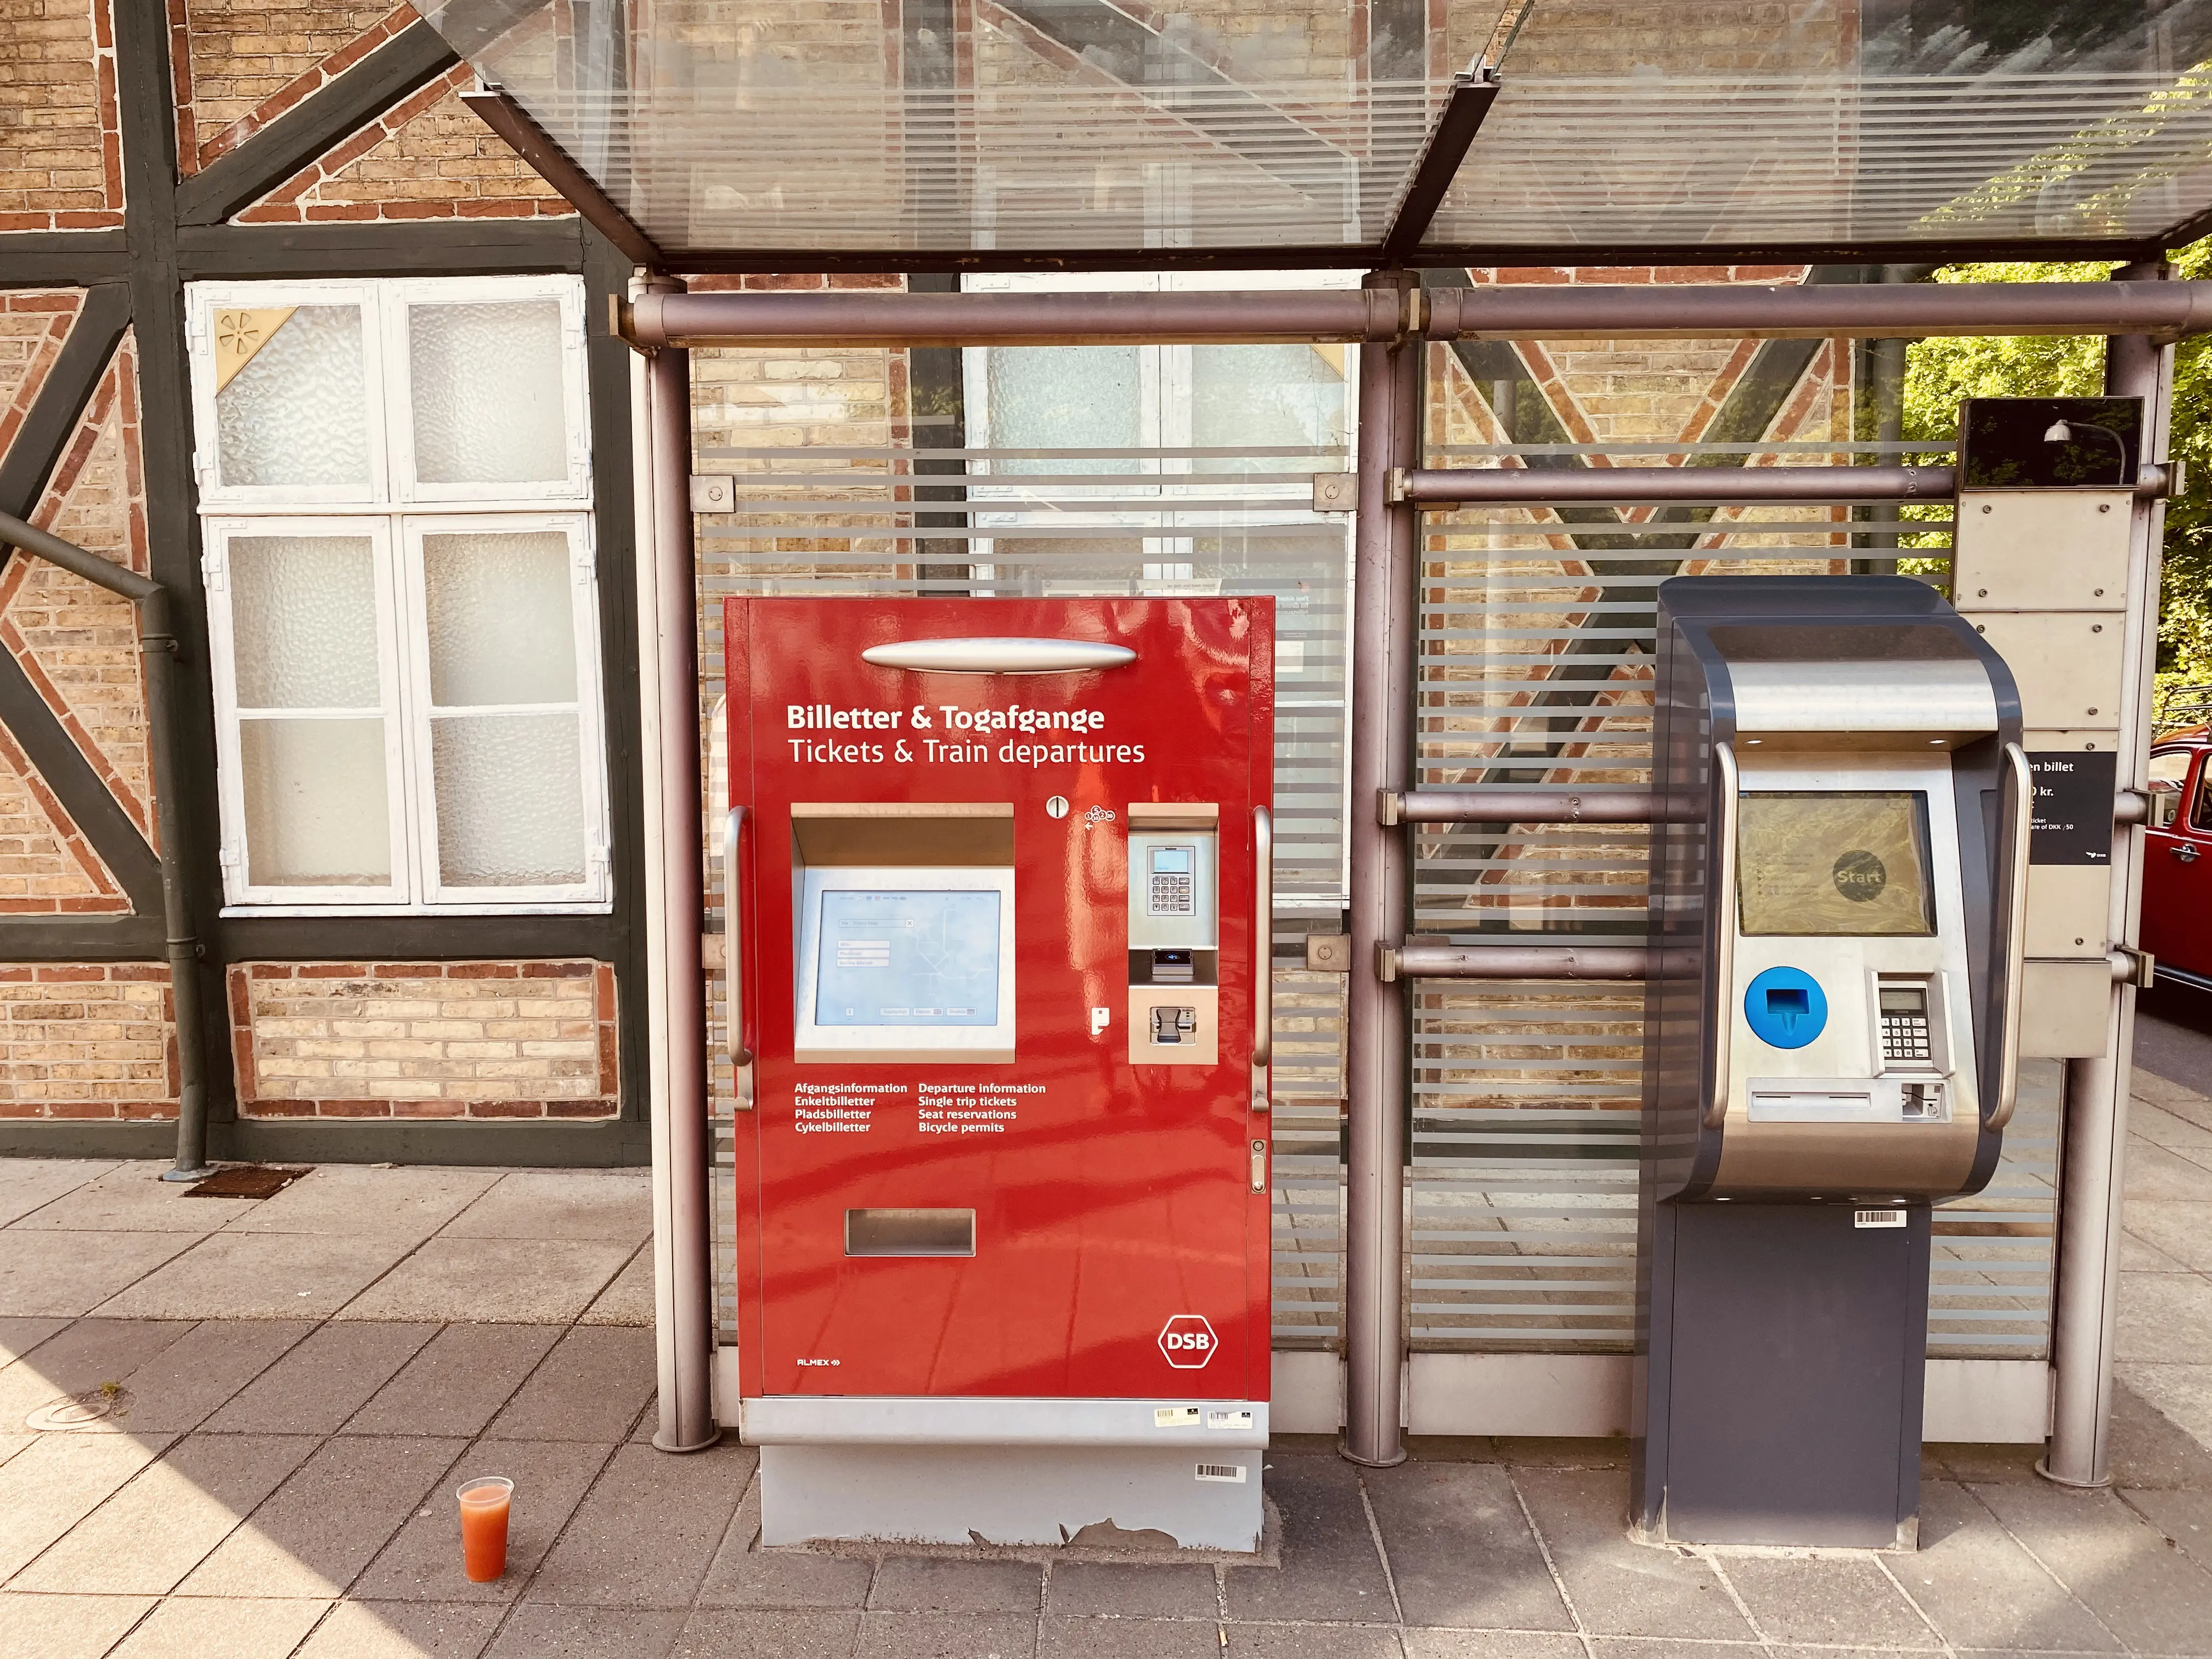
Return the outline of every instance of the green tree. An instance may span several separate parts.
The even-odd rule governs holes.
[[[2159,683],[2161,695],[2177,685],[2212,681],[2212,345],[2201,337],[2182,341],[2176,352],[2170,453],[2185,464],[2191,493],[2166,503],[2160,614]],[[2097,395],[2102,389],[2105,351],[2100,336],[2062,337],[1943,337],[1917,341],[1909,349],[1903,403],[1903,435],[1947,447],[1956,441],[1959,404],[1969,397]],[[1954,264],[1935,274],[1938,282],[2104,281],[2115,267],[2106,262]],[[2212,276],[2212,237],[2172,256],[2177,277]]]

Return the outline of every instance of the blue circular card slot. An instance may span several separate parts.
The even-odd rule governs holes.
[[[1745,995],[1745,1012],[1753,1033],[1768,1045],[1784,1049],[1802,1048],[1814,1042],[1825,1028],[1828,1013],[1826,999],[1818,981],[1803,970],[1791,967],[1776,967],[1760,972],[1751,982]]]

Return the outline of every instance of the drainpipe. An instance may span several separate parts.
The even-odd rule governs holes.
[[[688,487],[691,458],[690,387],[688,350],[661,346],[634,366],[639,537],[637,587],[647,949],[648,1068],[653,1174],[658,1426],[652,1443],[666,1453],[701,1450],[719,1440],[712,1395],[714,1354],[704,984],[701,939],[704,891],[695,555]],[[681,283],[658,277],[634,285],[634,295],[681,293]]]
[[[162,1179],[194,1182],[207,1176],[204,1036],[198,971],[199,945],[194,934],[182,858],[177,782],[183,771],[175,714],[175,638],[172,630],[169,595],[161,585],[14,517],[0,513],[0,543],[45,561],[134,603],[144,673],[166,942],[179,1060],[179,1086],[177,1151],[173,1167]]]

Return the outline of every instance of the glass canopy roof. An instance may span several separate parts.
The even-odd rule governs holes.
[[[1131,0],[444,0],[427,11],[669,258],[684,270],[1109,264],[1370,264],[1401,212],[1459,71],[1496,64],[1504,86],[1408,263],[1457,265],[2144,254],[2212,228],[2192,222],[2212,209],[2212,0],[1188,0],[1174,9]]]

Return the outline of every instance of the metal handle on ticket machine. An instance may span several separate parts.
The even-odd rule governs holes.
[[[1267,807],[1254,808],[1255,916],[1253,984],[1254,1034],[1252,1064],[1255,1074],[1253,1082],[1255,1110],[1267,1110],[1268,1101],[1267,1072],[1272,1062],[1272,868],[1273,849],[1272,814]]]
[[[1992,1133],[2004,1128],[2013,1115],[2017,1099],[2026,940],[2025,917],[2034,790],[2032,768],[2020,744],[2009,742],[2004,745],[2002,820],[1999,843],[2004,907],[2001,945],[1995,964],[2003,975],[2000,993],[2000,1027],[1996,1048],[1997,1075],[1995,1103],[1985,1127]]]
[[[753,1108],[753,1054],[744,1042],[743,969],[744,939],[740,840],[746,808],[737,805],[726,817],[721,849],[721,877],[725,915],[725,1045],[732,1063],[734,1105],[738,1110]]]
[[[1715,874],[1710,890],[1721,910],[1715,921],[1712,1094],[1702,1121],[1706,1130],[1723,1127],[1729,1109],[1735,1007],[1734,963],[1735,934],[1740,771],[1731,744],[1721,743],[1714,750],[1716,804],[1711,817],[1707,856]]]

